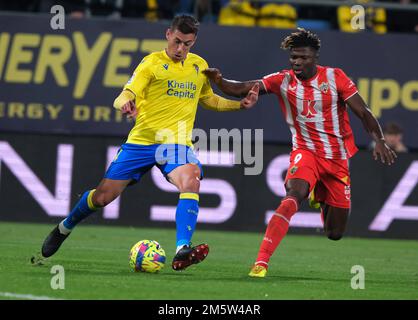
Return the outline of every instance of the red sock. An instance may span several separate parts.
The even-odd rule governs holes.
[[[281,241],[287,233],[289,227],[289,223],[292,216],[297,212],[298,208],[297,199],[290,196],[286,196],[282,201],[280,205],[276,210],[276,213],[272,217],[268,224],[266,232],[260,247],[257,259],[255,264],[261,264],[267,266],[271,256]]]

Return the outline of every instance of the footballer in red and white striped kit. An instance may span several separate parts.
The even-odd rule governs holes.
[[[318,156],[328,159],[346,159],[355,154],[357,150],[346,110],[345,101],[357,93],[356,86],[344,73],[341,69],[317,66],[317,73],[309,79],[298,79],[296,70],[286,70],[266,76],[262,80],[266,92],[276,94],[283,113],[292,133],[293,149],[305,149],[313,152]]]
[[[281,48],[290,52],[290,69],[268,75],[259,80],[242,82],[224,79],[218,69],[207,69],[204,73],[226,94],[238,97],[245,96],[258,82],[259,86],[259,94],[275,94],[292,135],[292,151],[290,155],[290,162],[285,181],[286,194],[270,220],[255,263],[248,275],[255,277],[265,277],[271,256],[287,232],[291,218],[298,210],[302,201],[310,197],[310,204],[316,204],[320,207],[326,235],[331,240],[340,240],[345,230],[350,210],[350,177],[348,161],[357,151],[348,116],[347,108],[351,109],[361,120],[366,130],[376,143],[373,153],[375,159],[389,165],[395,161],[396,154],[385,142],[381,127],[359,94],[355,85],[342,69],[318,65],[319,51],[321,43],[317,35],[304,29],[300,28],[283,40]]]

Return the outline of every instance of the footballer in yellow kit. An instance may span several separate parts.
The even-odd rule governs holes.
[[[118,180],[123,179],[132,179],[136,181],[154,165],[157,165],[165,176],[179,166],[189,163],[195,164],[199,166],[201,177],[203,171],[200,163],[191,149],[192,145],[191,139],[197,108],[199,101],[209,101],[213,99],[224,99],[214,95],[208,79],[201,71],[208,67],[206,61],[197,55],[188,52],[186,59],[181,61],[173,61],[163,49],[145,57],[135,70],[131,78],[125,86],[121,95],[115,102],[115,107],[119,107],[122,103],[126,103],[126,98],[134,101],[137,112],[135,124],[128,136],[126,143],[122,145],[117,156],[106,173],[105,178]],[[228,103],[231,108],[240,109],[239,102],[230,100]],[[118,99],[123,100],[120,104]]]
[[[147,55],[137,67],[132,76],[114,102],[114,106],[131,118],[136,118],[135,123],[126,141],[121,147],[98,186],[94,189],[86,191],[67,217],[48,235],[43,244],[41,253],[43,258],[50,257],[55,253],[77,224],[98,209],[107,205],[122,193],[126,186],[139,181],[143,175],[155,165],[159,168],[168,181],[175,185],[180,193],[176,213],[176,253],[171,264],[174,270],[182,270],[205,259],[209,251],[208,245],[204,243],[196,246],[191,246],[191,239],[195,229],[199,207],[199,191],[202,168],[200,163],[193,152],[191,138],[198,104],[215,111],[231,111],[251,108],[258,100],[258,84],[240,101],[228,100],[213,93],[209,80],[202,72],[209,67],[207,62],[197,55],[189,52],[197,37],[199,22],[191,15],[181,15],[175,17],[166,33],[167,49]]]

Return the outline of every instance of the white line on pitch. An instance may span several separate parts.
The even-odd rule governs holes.
[[[0,296],[2,297],[13,298],[21,299],[34,300],[62,300],[62,299],[45,296],[37,296],[29,294],[21,294],[6,292],[0,292]]]

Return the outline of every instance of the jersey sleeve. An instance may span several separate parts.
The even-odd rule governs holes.
[[[336,68],[335,71],[335,77],[337,89],[338,94],[341,99],[345,101],[351,97],[358,92],[358,90],[356,86],[350,78],[346,75],[342,69]]]
[[[262,80],[263,83],[267,93],[274,93],[279,94],[280,92],[280,87],[283,81],[285,74],[282,72],[276,72],[278,73],[274,73],[264,76]]]
[[[154,77],[152,67],[153,67],[152,58],[145,57],[137,67],[131,77],[126,84],[123,89],[127,89],[133,92],[136,96],[136,98],[145,96],[145,91],[153,77]]]
[[[211,86],[209,78],[202,74],[204,77],[205,78],[204,81],[200,94],[199,99],[200,99],[211,96],[214,94],[213,90]],[[203,62],[203,66],[202,70],[209,68],[209,67],[206,61],[204,59]],[[200,72],[202,72],[201,70]]]

